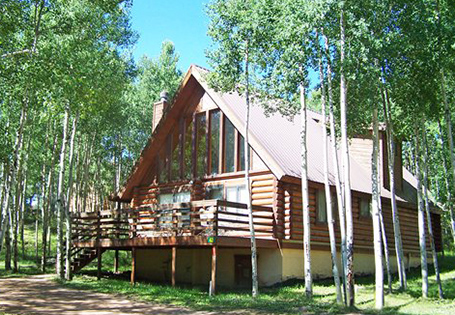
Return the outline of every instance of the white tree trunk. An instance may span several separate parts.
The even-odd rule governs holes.
[[[382,309],[384,305],[384,283],[383,285],[384,277],[383,273],[382,250],[380,216],[380,211],[379,207],[380,201],[379,189],[380,185],[379,181],[378,158],[379,143],[378,126],[378,111],[376,107],[373,110],[373,137],[372,166],[372,212],[373,234],[375,265],[375,305],[376,309]]]
[[[248,42],[246,42],[245,61],[245,69],[246,87],[245,96],[246,100],[245,123],[244,151],[245,160],[245,185],[247,193],[248,198],[247,203],[247,208],[249,216],[249,226],[251,242],[251,252],[252,274],[252,296],[257,298],[258,292],[258,282],[257,259],[257,252],[255,234],[253,216],[250,181],[249,174],[249,169],[250,161],[248,152],[249,144],[249,123],[250,107],[249,84],[249,61]]]
[[[384,254],[386,266],[387,275],[388,283],[388,292],[392,294],[392,275],[390,262],[386,232],[383,217],[381,202],[380,201],[378,202],[379,208],[379,214],[381,231],[383,247],[384,249]]]
[[[387,94],[385,96],[382,92],[384,114],[386,123],[388,158],[388,164],[389,178],[391,198],[392,218],[394,233],[395,247],[395,251],[397,262],[397,266],[400,284],[400,286],[403,290],[407,290],[407,285],[406,272],[404,258],[402,241],[398,210],[396,201],[395,172],[394,174],[395,162],[395,148],[393,138],[393,125],[390,108],[390,103],[388,99],[387,91],[383,92]]]
[[[423,143],[422,165],[424,177],[423,186],[425,205],[425,209],[427,217],[427,227],[429,236],[433,259],[433,263],[435,271],[436,280],[438,287],[439,298],[443,299],[444,297],[440,275],[439,271],[438,258],[435,245],[433,232],[432,225],[430,207],[428,193],[428,165],[427,161],[428,153],[425,130],[422,135]]]
[[[42,211],[42,244],[41,267],[43,272],[46,271],[48,252],[50,256],[50,241],[51,237],[50,232],[50,211],[52,203],[53,185],[53,177],[54,169],[56,158],[56,154],[54,153],[56,149],[58,137],[55,135],[52,148],[52,156],[51,161],[48,172],[47,178],[46,185],[43,189],[43,196],[45,196]],[[49,243],[47,242],[49,237]]]
[[[64,278],[63,249],[63,228],[65,196],[63,190],[64,181],[65,165],[65,160],[67,140],[67,134],[69,115],[69,108],[67,107],[65,111],[63,122],[62,145],[61,144],[59,167],[59,173],[57,189],[57,198],[56,202],[57,212],[57,244],[56,267],[56,272],[58,276],[62,279]]]
[[[22,190],[23,184],[22,171],[22,167],[19,165],[18,179],[15,191],[16,195],[14,202],[13,225],[12,233],[13,249],[13,272],[17,274],[18,268],[18,241],[20,230],[20,216],[19,212],[22,198]]]
[[[73,120],[70,142],[69,165],[69,171],[67,192],[66,199],[65,208],[66,238],[66,253],[65,276],[66,280],[72,280],[71,267],[71,255],[72,243],[71,222],[70,203],[72,195],[73,177],[74,153],[74,146],[77,124],[79,116],[78,112]]]
[[[451,123],[451,112],[449,106],[446,90],[445,75],[444,70],[441,70],[441,88],[443,96],[443,100],[445,112],[446,125],[448,141],[449,145],[449,150],[451,162],[452,176],[453,181],[455,182],[455,155],[453,143],[453,139]],[[453,204],[451,199],[449,199],[450,209],[450,214],[452,230],[453,237],[455,242],[455,221],[453,211]],[[447,191],[451,191],[450,186],[447,186]],[[442,136],[442,130],[441,133]]]
[[[25,218],[24,219],[26,207],[25,209],[26,201],[27,180],[28,177],[26,172],[23,186],[22,197],[20,207],[20,229],[21,249],[21,256],[23,260],[25,257],[25,237],[24,239],[25,222],[24,224]]]
[[[427,258],[425,232],[425,218],[423,201],[422,194],[421,169],[420,171],[420,141],[419,139],[420,135],[418,131],[418,127],[416,122],[415,131],[415,155],[414,155],[416,171],[417,183],[418,210],[418,222],[419,236],[420,254],[421,262],[422,284],[422,295],[424,298],[428,298],[428,277]]]
[[[454,245],[455,243],[455,216],[453,212],[452,191],[452,189],[449,182],[449,176],[451,176],[447,173],[450,172],[448,164],[446,160],[445,153],[444,155],[445,147],[444,135],[443,133],[441,124],[439,120],[438,120],[440,140],[441,140],[442,153],[441,155],[443,164],[443,168],[445,171],[444,181],[446,189],[447,195],[447,200],[445,204],[445,207],[448,212],[449,210],[450,219],[450,223],[452,234]]]
[[[322,139],[323,147],[324,173],[324,181],[327,215],[327,219],[329,235],[332,263],[332,272],[336,289],[336,295],[338,304],[342,302],[342,297],[339,273],[337,265],[337,254],[335,234],[335,221],[333,217],[333,213],[331,195],[329,181],[329,173],[328,150],[326,121],[327,123],[326,114],[326,95],[325,90],[323,69],[322,60],[322,56],[318,45],[319,61],[319,72],[321,88],[321,96],[323,131]]]
[[[350,162],[348,141],[347,128],[347,89],[344,71],[345,47],[345,36],[344,13],[342,8],[340,16],[340,61],[341,65],[340,74],[340,102],[341,124],[341,129],[342,161],[344,173],[344,193],[346,216],[346,282],[347,306],[353,306],[355,302],[354,279],[354,263],[353,259],[354,241],[352,205],[351,187],[350,180]]]
[[[22,107],[19,126],[15,142],[15,148],[13,158],[13,162],[8,171],[9,175],[9,183],[6,184],[5,195],[5,199],[3,207],[3,222],[0,223],[0,253],[2,249],[2,246],[6,231],[8,227],[8,221],[11,221],[10,201],[11,189],[16,186],[16,176],[19,169],[22,150],[23,141],[22,141],[24,129],[26,123],[27,117],[27,107],[28,103],[26,101]]]
[[[341,252],[342,274],[343,281],[344,303],[347,304],[346,296],[346,233],[344,200],[342,192],[342,188],[339,167],[336,137],[334,110],[333,102],[332,81],[332,75],[330,58],[328,40],[326,36],[324,36],[325,42],[325,52],[327,60],[327,71],[328,91],[330,132],[330,134],[332,153],[334,176],[336,191],[338,210],[340,228],[341,244]]]
[[[301,179],[302,201],[303,227],[304,231],[303,236],[304,264],[305,290],[307,297],[312,297],[313,292],[312,287],[311,258],[311,249],[310,240],[311,232],[310,211],[309,206],[307,164],[307,115],[306,100],[304,83],[303,80],[300,84],[300,103],[301,129],[300,133],[301,141]],[[303,75],[303,68],[299,70]]]

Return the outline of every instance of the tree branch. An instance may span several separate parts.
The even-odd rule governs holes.
[[[33,41],[32,48],[30,49],[25,49],[8,53],[1,55],[1,58],[6,58],[24,54],[32,54],[36,53],[36,49],[40,33],[39,31],[44,8],[46,3],[46,0],[41,0],[40,4],[39,5],[39,10],[38,7],[38,0],[35,4],[35,19],[34,17],[35,22],[34,31],[35,35]]]

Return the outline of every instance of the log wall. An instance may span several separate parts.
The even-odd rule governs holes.
[[[284,214],[284,219],[285,239],[300,241],[303,239],[302,194],[300,185],[286,183],[282,184],[284,192],[283,197],[285,201]],[[360,215],[360,202],[361,198],[370,198],[370,195],[364,195],[353,192],[352,201],[354,228],[354,249],[373,250],[373,230],[371,217],[364,217]],[[399,206],[399,217],[404,250],[406,253],[419,251],[417,215],[418,214],[416,209]],[[329,237],[327,223],[321,223],[316,221],[316,194],[318,189],[323,189],[322,185],[312,184],[309,189],[310,218],[311,222],[311,241],[315,244],[329,246]],[[390,254],[394,255],[395,249],[391,208],[383,200],[383,212],[384,222]],[[432,225],[435,237],[436,247],[438,251],[442,251],[442,245],[440,219],[440,215],[432,212]],[[335,231],[337,244],[340,244],[340,235],[338,213],[334,211],[335,223]],[[428,233],[427,232],[427,249],[431,250]]]

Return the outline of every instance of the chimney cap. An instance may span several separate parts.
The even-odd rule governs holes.
[[[160,94],[160,100],[163,102],[168,102],[168,92],[165,90],[163,90]]]

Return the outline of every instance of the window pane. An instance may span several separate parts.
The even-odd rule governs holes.
[[[197,175],[202,176],[206,174],[206,154],[207,150],[206,135],[206,118],[205,113],[197,115]]]
[[[239,171],[244,171],[245,169],[245,158],[244,141],[245,141],[244,137],[240,134],[239,135]]]
[[[364,217],[368,217],[371,216],[371,205],[369,201],[370,200],[362,199],[360,201],[360,215]]]
[[[172,151],[171,172],[171,180],[176,180],[179,178],[180,164],[180,154],[179,135],[179,131],[177,128],[173,133],[171,147]]]
[[[245,185],[241,185],[243,186],[238,186],[238,202],[246,204],[248,202],[248,198],[247,191]]]
[[[237,187],[235,186],[233,187],[227,187],[226,190],[226,200],[228,201],[237,202]]]
[[[184,141],[185,141],[184,146],[184,178],[187,179],[191,179],[192,177],[192,129],[193,123],[192,125],[191,116],[190,118],[187,122],[186,127],[187,125]]]
[[[337,195],[336,193],[332,193],[331,196],[332,209],[333,219],[336,220],[337,220],[338,216],[338,208]]]
[[[239,171],[244,171],[245,169],[245,158],[244,141],[245,141],[243,136],[239,133]],[[249,163],[251,166],[251,155],[250,153],[251,147],[249,146],[248,154],[250,154],[250,159]]]
[[[161,204],[172,204],[173,202],[173,195],[172,193],[168,193],[166,194],[159,194],[158,199],[158,203]]]
[[[327,214],[326,205],[325,194],[324,190],[318,190],[317,193],[317,218],[319,222],[327,222]]]
[[[210,113],[211,126],[210,135],[211,141],[210,145],[211,163],[211,174],[218,174],[219,170],[219,163],[220,141],[220,110],[215,110]]]
[[[227,187],[226,190],[226,200],[228,201],[246,204],[248,198],[246,189],[245,185],[238,185],[240,186],[235,186]],[[233,208],[229,207],[228,210],[232,212],[241,213],[247,213],[246,209]]]
[[[223,186],[211,186],[207,188],[207,198],[205,199],[215,199],[222,200],[223,198]]]
[[[225,164],[225,171],[226,173],[233,172],[235,171],[234,167],[235,151],[235,131],[234,127],[230,121],[226,118],[225,119],[225,140],[224,138],[225,144],[224,156]]]
[[[161,150],[159,154],[158,162],[159,164],[159,181],[162,183],[168,182],[167,161],[168,163],[166,156],[166,143]]]
[[[174,202],[179,202],[177,203],[186,202],[190,202],[191,200],[191,193],[188,191],[184,192],[180,192],[175,194],[174,197]]]

